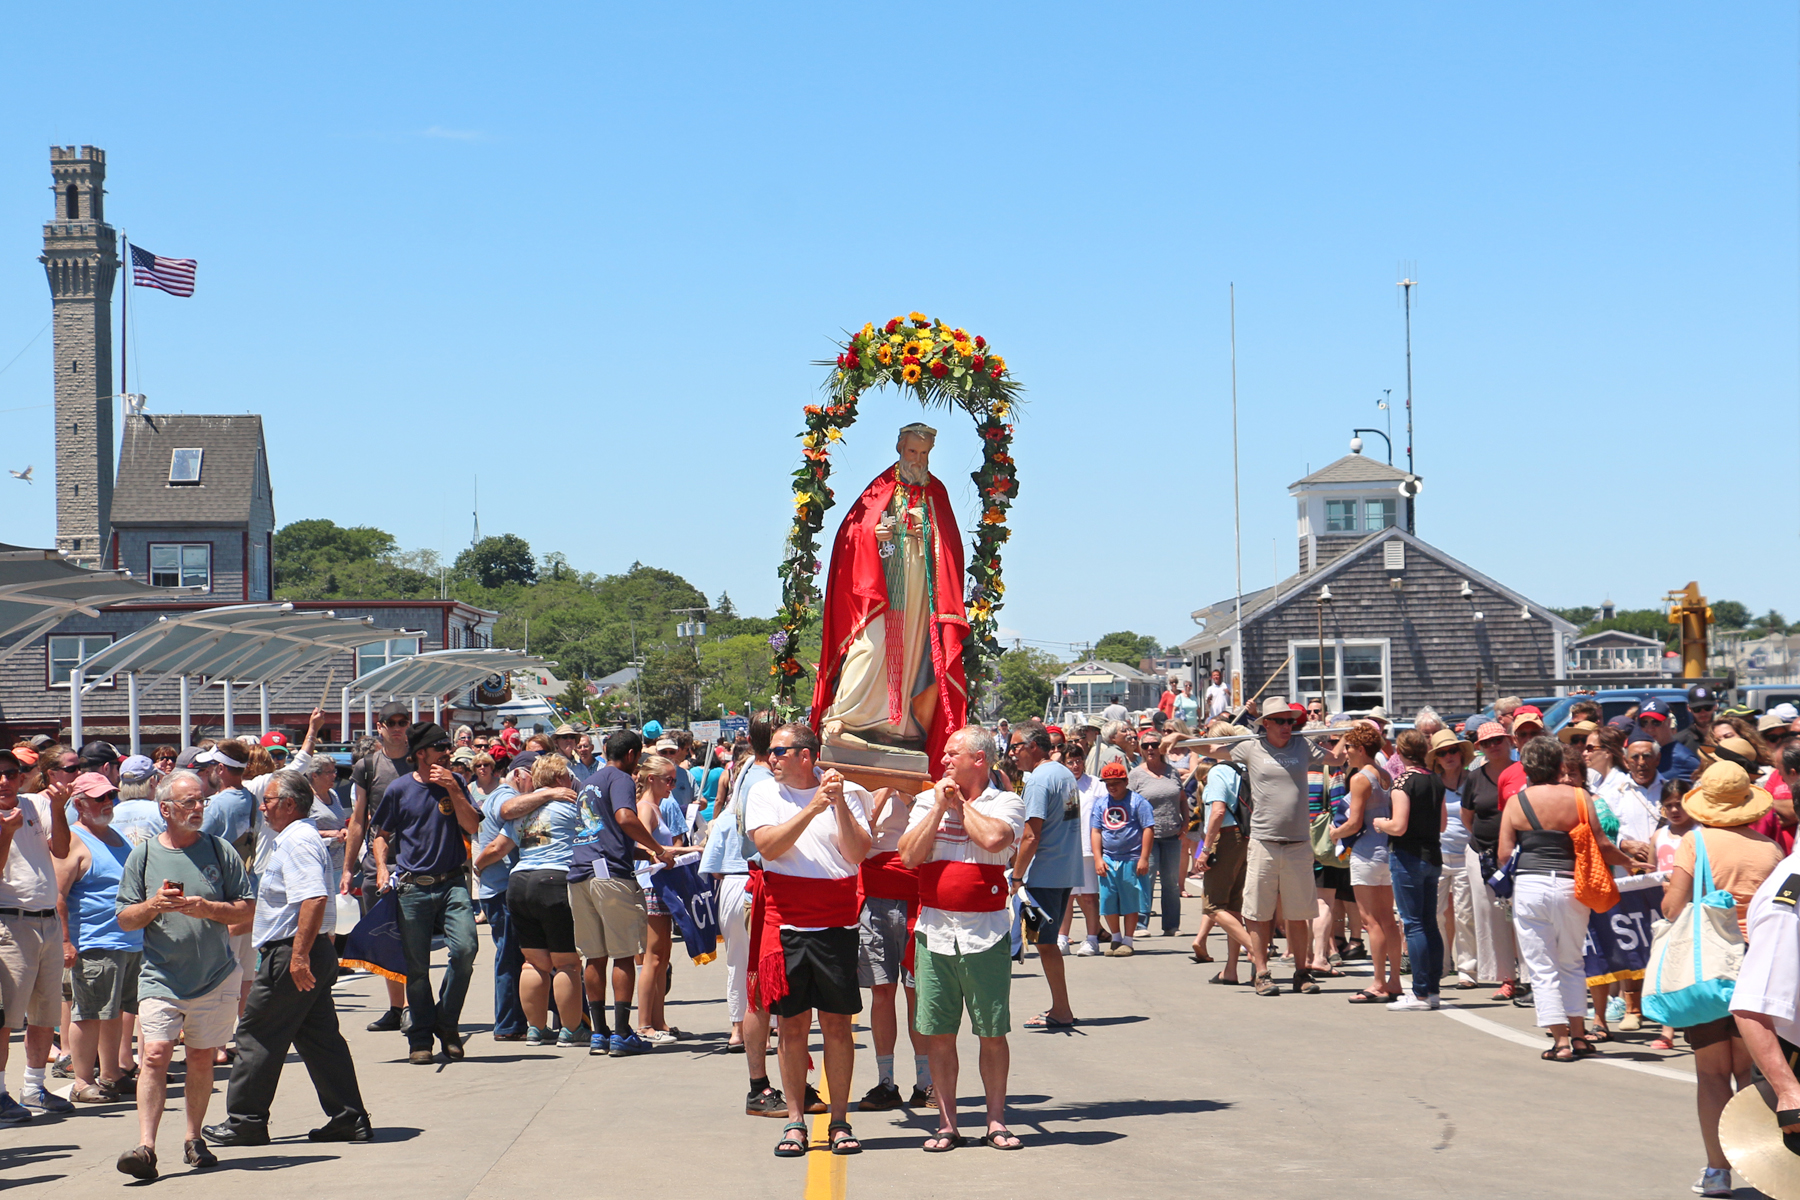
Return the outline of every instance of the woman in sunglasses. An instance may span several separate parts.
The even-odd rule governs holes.
[[[1500,980],[1500,988],[1492,997],[1493,1001],[1512,1001],[1517,989],[1517,946],[1510,914],[1486,884],[1487,879],[1498,866],[1501,808],[1500,777],[1512,763],[1512,741],[1503,725],[1490,721],[1479,726],[1474,740],[1485,761],[1468,773],[1461,807],[1473,853],[1466,856],[1476,935],[1478,980]]]

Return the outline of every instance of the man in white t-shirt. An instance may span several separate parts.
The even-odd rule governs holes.
[[[926,1043],[915,1027],[916,993],[911,952],[912,934],[919,910],[918,873],[901,862],[897,848],[909,822],[914,797],[891,787],[873,792],[868,816],[872,839],[871,852],[859,867],[863,900],[859,933],[858,984],[871,990],[870,1025],[879,1079],[858,1103],[859,1111],[886,1111],[901,1107],[904,1102],[894,1080],[894,1059],[899,1027],[896,1014],[898,993],[904,987],[909,1037],[914,1051],[915,1085],[907,1106],[935,1107]]]
[[[1205,702],[1208,722],[1215,720],[1224,713],[1230,702],[1230,689],[1222,681],[1222,672],[1215,668],[1210,675],[1210,682],[1205,691]]]
[[[857,973],[860,907],[857,870],[873,844],[867,822],[870,794],[832,770],[815,775],[819,736],[805,723],[790,723],[775,731],[769,753],[773,779],[759,781],[746,796],[745,829],[765,861],[752,922],[751,968],[755,974],[755,1002],[780,1019],[779,1060],[789,1119],[774,1153],[780,1157],[805,1157],[808,1147],[804,1117],[808,1036],[816,1010],[824,1042],[824,1072],[830,1091],[832,1151],[841,1154],[861,1152],[846,1117],[854,1054],[851,1018],[862,1009]]]
[[[1800,1045],[1800,853],[1799,849],[1780,862],[1755,893],[1746,910],[1748,941],[1730,1003],[1737,1029],[1751,1058],[1774,1092],[1773,1108],[1782,1134],[1800,1132],[1800,1082],[1796,1078],[1796,1047]],[[1730,1168],[1717,1168],[1708,1165],[1695,1189],[1706,1195],[1732,1195]]]
[[[1098,895],[1098,878],[1092,855],[1091,838],[1084,836],[1081,840],[1083,881],[1073,889],[1073,903],[1066,909],[1057,946],[1065,955],[1071,953],[1069,946],[1075,907],[1079,906],[1083,914],[1086,933],[1083,943],[1072,952],[1076,957],[1099,956],[1098,933],[1100,926]],[[1106,796],[1106,789],[1099,779],[1087,773],[1084,756],[1072,748],[1059,759],[1074,774],[1077,793],[1080,799],[1080,830],[1088,830],[1092,807],[1097,798]]]
[[[71,789],[68,783],[51,784],[43,794],[17,794],[25,768],[11,752],[0,748],[0,911],[0,928],[7,936],[0,944],[0,1005],[4,1006],[5,1027],[0,1027],[0,1122],[21,1123],[31,1121],[30,1107],[50,1113],[69,1113],[74,1105],[45,1087],[45,1074],[54,1028],[61,1022],[63,935],[56,908],[59,896],[54,861],[68,857],[72,837],[65,812]],[[5,1076],[12,1031],[24,1029],[26,1065],[20,1104],[6,1094]]]
[[[994,1149],[1017,1150],[1023,1143],[1005,1125],[1005,1100],[1010,1061],[1006,1036],[1010,1029],[1010,916],[1006,864],[1026,824],[1026,804],[1019,796],[988,785],[998,753],[993,737],[981,726],[968,726],[949,735],[944,756],[945,778],[915,799],[908,828],[900,840],[901,861],[920,871],[920,906],[914,944],[918,999],[915,1026],[927,1042],[940,1113],[938,1129],[923,1144],[928,1152],[942,1152],[961,1144],[956,1115],[959,1064],[956,1041],[965,1007],[979,1043],[979,1063],[986,1101],[987,1130],[982,1140]]]

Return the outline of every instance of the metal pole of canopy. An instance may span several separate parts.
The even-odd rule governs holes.
[[[266,682],[259,684],[259,691],[261,730],[263,734],[269,733],[270,727],[270,715],[268,686]]]
[[[222,723],[223,729],[222,740],[228,740],[234,738],[234,727],[233,686],[231,680],[221,680],[223,697],[222,714]]]
[[[419,701],[417,696],[410,697],[411,719],[412,723],[416,724],[419,720]]]
[[[179,677],[179,710],[180,728],[178,736],[179,749],[184,751],[190,747],[190,742],[192,725],[190,699],[189,676],[184,674]]]
[[[83,743],[80,673],[72,670],[69,681],[70,695],[70,742],[73,749],[79,750]]]
[[[443,702],[441,697],[433,697],[433,718],[434,722],[442,726],[443,722]]]
[[[350,690],[347,684],[341,688],[340,705],[340,739],[347,744],[353,741],[351,726],[351,713]]]
[[[135,756],[141,753],[140,707],[138,683],[138,676],[135,671],[127,673],[127,685],[129,732],[130,754]]]
[[[371,692],[365,692],[363,698],[363,711],[366,736],[375,736],[372,696]]]

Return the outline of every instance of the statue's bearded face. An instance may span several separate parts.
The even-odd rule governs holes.
[[[929,460],[932,444],[929,440],[910,435],[901,441],[899,448],[898,474],[903,481],[916,486],[925,484],[929,477]]]

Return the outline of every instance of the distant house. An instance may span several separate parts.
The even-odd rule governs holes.
[[[1080,711],[1089,715],[1097,715],[1109,705],[1116,702],[1135,712],[1156,706],[1163,691],[1163,683],[1159,677],[1121,663],[1097,660],[1088,660],[1070,665],[1052,679],[1053,691],[1051,705],[1053,711]]]
[[[1412,504],[1408,473],[1353,453],[1289,486],[1296,503],[1301,571],[1277,584],[1242,596],[1242,695],[1279,695],[1302,702],[1322,694],[1331,712],[1382,707],[1402,714],[1427,703],[1447,712],[1467,711],[1492,700],[1513,681],[1555,680],[1566,676],[1567,648],[1576,626],[1404,530]],[[1202,631],[1180,644],[1201,674],[1218,667],[1230,678],[1232,648],[1237,636],[1235,596],[1192,612]]]
[[[1656,639],[1619,630],[1603,630],[1574,640],[1571,646],[1569,668],[1573,675],[1624,672],[1622,671],[1674,673],[1678,661],[1667,657],[1665,644]]]
[[[112,498],[110,563],[155,586],[202,587],[211,604],[271,600],[274,506],[261,417],[147,414],[126,417]]]

